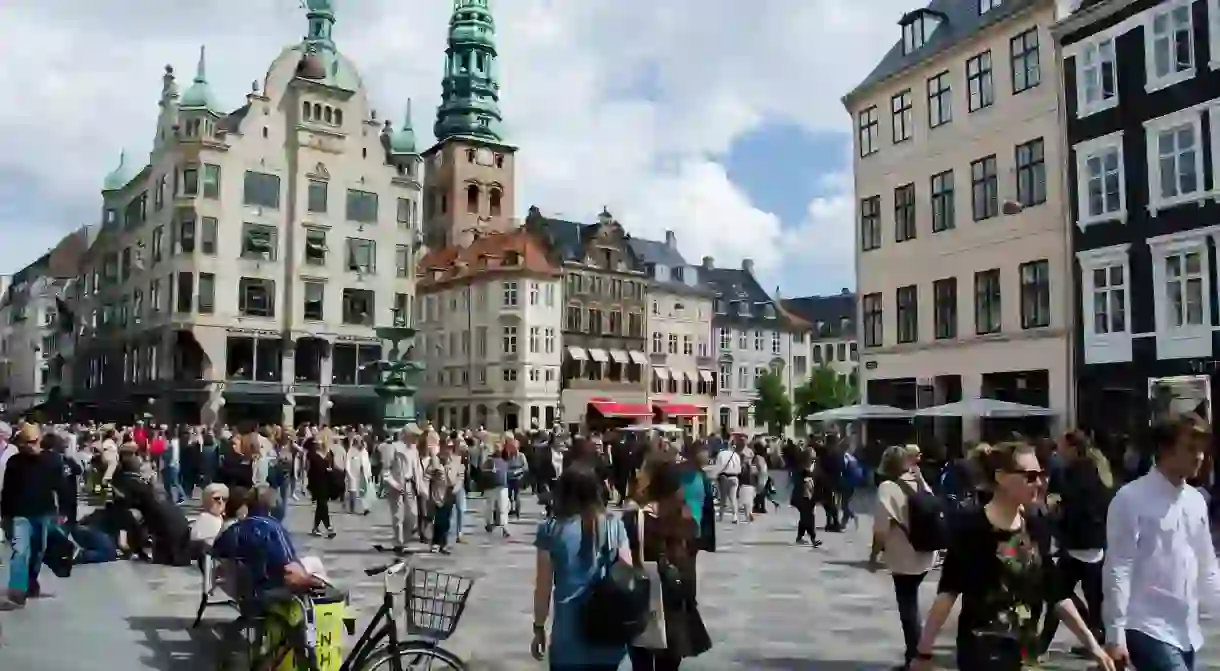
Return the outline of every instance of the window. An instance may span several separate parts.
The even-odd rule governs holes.
[[[190,197],[198,196],[199,178],[199,172],[196,166],[187,167],[182,170],[182,180],[181,184],[182,192],[181,196]]]
[[[305,281],[304,286],[303,319],[310,321],[324,321],[324,309],[325,283],[314,281]]]
[[[1038,29],[1034,27],[1014,37],[1010,41],[1012,84],[1013,93],[1017,94],[1040,85],[1039,40]]]
[[[623,323],[621,310],[617,308],[613,308],[608,315],[608,327],[606,331],[607,335],[622,335]]]
[[[742,428],[748,427],[750,424],[751,407],[747,406],[738,407],[737,417],[738,421],[738,426]],[[744,389],[749,389],[749,386],[743,384],[741,388]]]
[[[1148,147],[1151,205],[1154,214],[1159,210],[1195,200],[1205,195],[1203,188],[1203,151],[1201,146],[1202,130],[1201,112],[1197,110],[1187,110],[1145,122]],[[1220,114],[1219,110],[1210,113]]]
[[[760,330],[754,330],[754,351],[763,351],[763,332]]]
[[[891,98],[892,128],[892,138],[894,143],[899,143],[908,140],[912,137],[912,94],[909,88]]]
[[[275,281],[259,278],[241,277],[239,281],[239,312],[245,316],[268,317],[274,317]]]
[[[738,388],[742,390],[748,390],[751,388],[750,381],[750,367],[742,366],[738,368]]]
[[[163,256],[164,234],[164,228],[160,226],[154,229],[152,237],[152,260],[154,264],[160,262]]]
[[[1115,45],[1113,38],[1109,37],[1094,42],[1086,43],[1076,57],[1077,69],[1077,116],[1082,117],[1115,106],[1118,101],[1117,79]]]
[[[278,175],[248,171],[244,175],[243,190],[243,203],[246,205],[278,209],[280,204],[280,179]]]
[[[860,200],[861,236],[862,250],[867,251],[880,248],[881,244],[880,196],[872,196]]]
[[[812,359],[814,363],[821,364],[823,361],[822,350],[823,352],[821,345],[815,344],[812,350]]]
[[[241,258],[260,260],[275,261],[277,248],[277,232],[274,226],[246,223],[243,226],[243,234],[241,254]]]
[[[1147,91],[1154,91],[1193,77],[1195,73],[1192,32],[1192,0],[1175,0],[1158,5],[1150,11],[1144,28],[1145,40],[1145,60],[1147,71]]]
[[[864,295],[862,300],[864,323],[864,347],[880,347],[883,343],[883,315],[882,296],[879,292]]]
[[[530,353],[539,353],[541,344],[541,327],[530,327],[529,334],[529,343],[528,345]]]
[[[731,348],[731,339],[732,329],[725,327],[723,327],[718,329],[718,337],[719,349],[722,351],[729,351]]]
[[[502,193],[499,189],[493,188],[489,190],[488,198],[489,204],[489,215],[495,217],[501,216],[502,212]]]
[[[1045,203],[1046,199],[1046,175],[1044,151],[1044,142],[1042,138],[1038,138],[1017,146],[1015,150],[1015,161],[1017,176],[1017,199],[1024,208]]]
[[[215,300],[215,275],[212,273],[204,273],[200,272],[198,280],[198,312],[201,314],[211,314],[214,312]]]
[[[376,243],[371,240],[355,238],[347,238],[347,271],[362,274],[374,274],[376,270]]]
[[[630,337],[637,338],[642,337],[644,320],[642,312],[632,312],[629,316],[629,320],[628,324],[629,328],[628,336]]]
[[[1083,227],[1089,224],[1112,219],[1125,219],[1125,194],[1122,131],[1078,144],[1074,147],[1078,181],[1077,190],[1078,224]]]
[[[949,71],[944,71],[928,79],[927,84],[929,127],[935,128],[948,123],[952,120],[951,87],[950,75]]]
[[[319,229],[307,229],[305,240],[305,263],[308,265],[324,265],[326,261],[327,248],[326,241],[326,231]]]
[[[1164,259],[1165,267],[1165,294],[1169,327],[1174,328],[1203,325],[1205,312],[1204,305],[1205,297],[1203,267],[1203,256],[1207,252],[1203,249],[1171,254]]]
[[[1092,289],[1091,297],[1092,307],[1092,334],[1099,335],[1114,333],[1123,333],[1127,332],[1126,309],[1127,298],[1125,264],[1112,262],[1088,269],[1082,263],[1082,269],[1090,273]]]
[[[410,274],[410,247],[407,245],[396,245],[395,255],[396,257],[396,276],[399,278],[407,278]]]
[[[591,334],[596,335],[600,335],[602,332],[602,311],[598,308],[589,308],[588,311],[587,331]]]
[[[581,330],[583,321],[583,311],[579,305],[569,305],[566,310],[565,328],[569,331],[574,332],[578,332]]]
[[[683,335],[683,347],[682,354],[689,356],[694,356],[694,342],[692,336],[688,335]]]
[[[781,347],[782,341],[780,332],[776,331],[777,332],[772,332],[772,353],[777,355],[781,353]]]
[[[979,11],[980,15],[998,7],[1002,4],[1002,0],[979,0]]]
[[[514,281],[504,281],[502,284],[502,295],[503,299],[502,304],[505,307],[517,307],[519,303],[519,295],[518,282]]]
[[[994,102],[994,87],[991,60],[991,53],[990,49],[967,60],[968,110],[972,112],[991,106]]]
[[[914,184],[907,184],[896,188],[894,192],[895,206],[895,242],[902,242],[916,238],[915,197],[915,191]]]
[[[205,255],[217,255],[218,231],[218,220],[213,217],[203,217],[201,221],[202,225],[200,248],[201,253]]]
[[[1021,323],[1023,329],[1029,329],[1046,327],[1050,325],[1050,288],[1049,263],[1046,259],[1020,264],[1019,269],[1021,288]]]
[[[367,289],[344,288],[342,292],[342,323],[350,325],[374,326],[375,322],[375,292]]]
[[[215,199],[220,199],[221,173],[221,169],[219,165],[207,164],[203,164],[203,185],[202,194],[204,198]]]
[[[980,221],[998,216],[998,186],[996,170],[996,156],[992,155],[972,162],[971,167],[973,220]]]
[[[718,387],[721,392],[731,390],[732,372],[732,364],[720,364],[718,372]]]
[[[667,354],[678,354],[678,336],[675,334],[669,334],[667,339],[668,347]]]
[[[536,281],[529,281],[529,303],[531,306],[535,306],[539,304],[540,294],[540,284]]]
[[[653,332],[651,340],[652,342],[652,353],[663,353],[663,334],[659,332]]]
[[[1002,324],[1001,299],[1001,279],[999,269],[992,269],[975,273],[975,310],[976,334],[983,335],[1000,333]]]
[[[346,210],[346,219],[353,222],[364,223],[376,223],[378,216],[378,194],[359,190],[349,189],[347,193]]]
[[[932,220],[932,232],[939,232],[955,228],[954,183],[954,172],[950,170],[932,176],[930,181]]]
[[[934,281],[933,286],[933,298],[934,338],[940,340],[957,338],[958,307],[957,284],[957,278],[946,278]]]
[[[396,219],[399,224],[399,228],[412,230],[415,226],[417,207],[415,201],[408,198],[398,198],[396,202]]]
[[[326,213],[328,208],[328,183],[324,181],[316,181],[312,180],[308,182],[307,201],[307,211],[311,213]]]
[[[876,105],[861,111],[858,115],[858,138],[860,157],[868,156],[879,151],[879,122]]]
[[[517,326],[502,326],[502,354],[517,354]]]
[[[897,288],[896,294],[897,316],[897,343],[912,343],[918,341],[918,290],[916,284]]]
[[[744,330],[738,331],[738,349],[743,350],[748,349],[749,345],[749,336],[748,331]]]
[[[554,353],[555,349],[555,328],[545,328],[544,335],[545,353]]]
[[[188,313],[192,312],[194,299],[194,274],[190,272],[177,272],[176,299],[176,312],[183,313]]]

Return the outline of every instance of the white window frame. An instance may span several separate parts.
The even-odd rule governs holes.
[[[1220,69],[1220,0],[1209,0],[1208,4],[1210,55],[1209,67],[1213,70]]]
[[[1096,35],[1092,38],[1082,42],[1072,50],[1075,58],[1077,107],[1076,115],[1079,119],[1118,106],[1120,95],[1118,84],[1116,43],[1117,35],[1108,32]],[[1097,101],[1091,102],[1087,100],[1085,82],[1085,53],[1091,48],[1096,50],[1098,60],[1095,65],[1098,71],[1098,86],[1099,96],[1104,93],[1105,87],[1102,54],[1102,47],[1109,42],[1109,50],[1112,63],[1110,71],[1113,78],[1114,95],[1110,98],[1100,97]]]
[[[1216,239],[1220,234],[1220,224],[1164,235],[1147,238],[1151,258],[1156,330],[1157,355],[1160,360],[1205,357],[1212,357],[1212,317],[1210,303],[1212,281],[1207,242],[1209,238]],[[1167,292],[1167,259],[1172,256],[1194,252],[1200,255],[1202,286],[1202,323],[1173,326]]]
[[[1127,218],[1127,200],[1125,190],[1125,157],[1123,149],[1123,131],[1113,133],[1076,144],[1073,148],[1076,164],[1078,218],[1077,225],[1081,230],[1092,224],[1109,221],[1117,221],[1125,223]],[[1118,150],[1119,208],[1116,212],[1104,212],[1099,215],[1091,215],[1088,210],[1088,180],[1087,163],[1089,159],[1106,153],[1111,150]],[[1104,163],[1103,165],[1103,203],[1104,201]]]
[[[1152,92],[1166,88],[1195,77],[1197,69],[1197,59],[1196,46],[1193,31],[1193,0],[1173,0],[1163,3],[1147,11],[1144,16],[1144,39],[1146,74],[1145,91]],[[1154,22],[1158,16],[1167,15],[1172,18],[1173,11],[1185,7],[1189,23],[1185,30],[1189,41],[1190,65],[1182,70],[1174,70],[1172,65],[1169,73],[1164,76],[1157,76],[1155,69],[1155,43],[1158,37],[1153,34]],[[1177,52],[1173,43],[1174,33],[1173,26],[1170,22],[1171,33],[1168,35],[1171,57]]]
[[[1164,116],[1144,121],[1147,154],[1149,199],[1148,212],[1155,217],[1159,211],[1187,203],[1198,202],[1208,196],[1204,176],[1202,113],[1208,106],[1215,105],[1220,101],[1211,101],[1205,104],[1183,109]],[[1198,188],[1195,192],[1166,198],[1161,195],[1160,186],[1161,181],[1159,147],[1159,136],[1161,132],[1182,126],[1188,124],[1192,126],[1196,143],[1194,166],[1196,172]],[[1213,135],[1213,148],[1217,140]]]
[[[1084,350],[1084,360],[1086,364],[1132,362],[1131,311],[1131,282],[1129,253],[1130,243],[1081,251],[1076,254],[1081,271],[1081,312],[1080,321],[1082,329]],[[1108,268],[1114,266],[1122,266],[1125,285],[1124,298],[1125,331],[1100,334],[1094,331],[1094,308],[1095,288],[1093,282],[1093,271],[1102,268]]]

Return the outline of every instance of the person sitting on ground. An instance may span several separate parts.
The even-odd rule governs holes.
[[[286,530],[272,515],[279,503],[277,491],[268,487],[259,487],[250,491],[246,499],[247,516],[219,534],[212,547],[212,555],[218,558],[238,562],[244,569],[243,577],[250,594],[257,597],[286,590],[290,593],[300,593],[325,587],[327,583],[321,561],[314,557],[299,558]]]
[[[190,526],[183,512],[169,497],[163,488],[155,487],[142,473],[144,465],[135,453],[127,453],[120,458],[120,471],[113,483],[116,499],[129,509],[139,513],[142,523],[134,535],[129,528],[128,540],[133,551],[142,552],[144,537],[152,537],[152,561],[159,564],[182,566],[190,564]]]

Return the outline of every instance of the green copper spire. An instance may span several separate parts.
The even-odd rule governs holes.
[[[305,39],[306,43],[314,46],[333,50],[335,45],[332,38],[333,29],[336,18],[333,0],[305,0],[305,6],[308,23],[308,34]]]
[[[498,55],[495,43],[495,25],[487,0],[455,0],[453,13],[450,21],[445,74],[442,83],[442,103],[438,109],[434,132],[437,142],[455,136],[474,136],[496,141],[502,140],[500,126],[502,118],[499,107]]]
[[[206,72],[205,47],[201,45],[196,74],[192,84],[183,95],[180,102],[180,109],[205,109],[219,114],[221,109],[207,80]]]
[[[390,142],[390,150],[392,154],[412,154],[416,153],[416,141],[412,121],[411,102],[408,98],[406,109],[405,118],[402,127],[391,135]]]

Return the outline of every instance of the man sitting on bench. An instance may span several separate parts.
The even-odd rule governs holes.
[[[216,539],[212,548],[212,555],[219,559],[235,561],[243,570],[244,585],[254,598],[284,596],[305,593],[328,586],[321,562],[315,557],[299,558],[286,530],[271,514],[279,505],[278,493],[273,489],[263,486],[250,490],[247,500],[248,515],[225,530]]]

